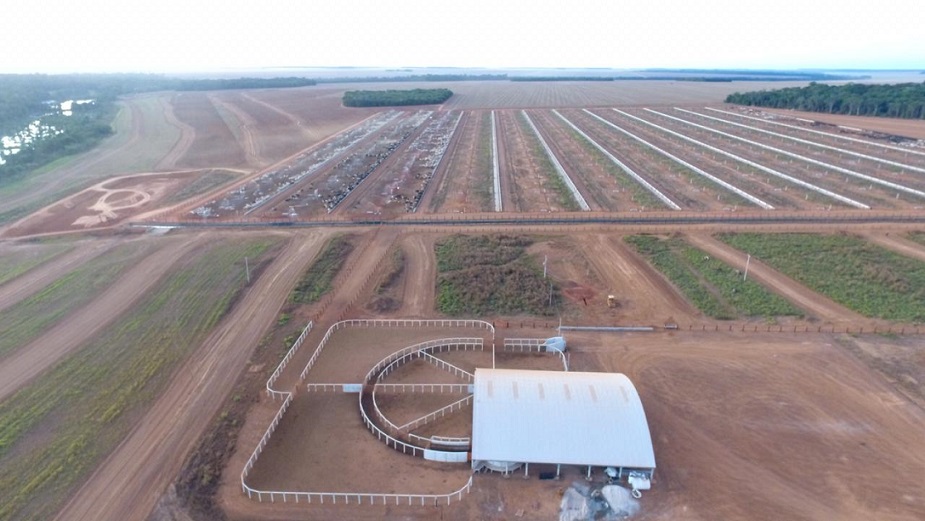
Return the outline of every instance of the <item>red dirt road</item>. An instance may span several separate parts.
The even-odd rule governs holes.
[[[312,257],[310,253],[318,247],[317,234],[295,234],[290,243],[247,292],[233,310],[220,324],[175,376],[169,388],[164,392],[118,449],[109,456],[56,517],[60,520],[146,520],[160,495],[179,471],[186,457],[234,385],[235,375],[239,374],[263,333],[276,318],[282,304]]]
[[[436,264],[433,252],[435,239],[433,235],[414,234],[406,237],[401,243],[405,257],[404,277],[404,284],[402,296],[402,306],[399,311],[400,316],[412,318],[424,318],[433,314],[435,301]]]

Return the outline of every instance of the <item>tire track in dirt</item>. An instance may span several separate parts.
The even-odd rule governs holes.
[[[434,252],[434,245],[435,237],[431,235],[414,234],[409,236],[401,242],[402,248],[405,256],[404,277],[404,284],[402,296],[402,304],[398,316],[412,317],[416,318],[429,316],[433,314],[435,303],[436,268]]]
[[[86,244],[78,245],[74,251],[65,254],[31,270],[8,282],[0,287],[0,312],[29,297],[67,273],[81,266],[112,248],[116,245],[116,241],[91,241]]]
[[[265,108],[278,114],[289,120],[294,125],[298,127],[302,127],[302,121],[290,113],[283,110],[267,102],[254,97],[241,91],[240,96],[250,101],[265,107]]]
[[[170,243],[166,244],[125,273],[108,289],[81,309],[72,313],[41,336],[19,349],[12,355],[0,362],[0,401],[10,395],[63,357],[83,345],[125,312],[166,274],[175,260],[196,246],[206,234],[198,234],[181,240],[167,239]]]
[[[257,124],[252,117],[232,103],[224,100],[215,95],[209,95],[208,99],[216,108],[226,112],[233,116],[241,124],[237,126],[241,131],[241,137],[238,138],[235,132],[232,132],[245,154],[245,160],[248,164],[258,167],[265,162],[260,154],[260,149],[252,129]]]
[[[849,321],[853,323],[866,322],[866,318],[859,314],[814,291],[756,259],[752,258],[749,265],[748,275],[770,290],[776,293],[813,316],[828,322],[840,322]],[[746,254],[708,235],[696,234],[685,234],[685,240],[692,245],[719,259],[730,266],[738,266],[743,264],[743,258]]]
[[[603,234],[591,235],[581,241],[579,246],[592,266],[596,269],[601,280],[608,284],[607,292],[615,294],[620,301],[629,303],[634,315],[650,317],[652,321],[676,322],[682,318],[697,317],[699,313],[664,277],[635,254],[622,242],[621,238]]]
[[[878,234],[879,233],[865,233],[861,236],[866,240],[870,242],[899,254],[925,262],[925,246],[901,237]]]
[[[182,467],[184,461],[221,406],[265,331],[274,322],[285,299],[322,242],[322,234],[298,233],[211,334],[179,370],[170,384],[122,443],[99,467],[55,518],[61,520],[146,520],[160,496]]]
[[[195,129],[191,126],[179,120],[176,116],[174,112],[172,103],[168,102],[166,98],[163,97],[158,100],[163,109],[163,114],[167,122],[171,125],[179,129],[180,135],[177,141],[168,153],[158,163],[155,167],[155,170],[171,170],[176,168],[176,164],[188,151],[195,139],[196,135]]]

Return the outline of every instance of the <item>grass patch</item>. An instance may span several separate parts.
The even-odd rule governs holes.
[[[169,205],[178,203],[190,198],[210,191],[228,183],[237,177],[236,175],[227,171],[219,170],[209,170],[166,199],[163,204]]]
[[[177,269],[132,310],[73,355],[69,356],[26,387],[0,403],[0,465],[4,470],[0,480],[0,519],[49,519],[103,458],[119,444],[143,411],[162,391],[174,369],[196,349],[230,308],[244,284],[243,258],[259,259],[275,243],[273,239],[217,242],[178,261]]]
[[[72,246],[61,244],[47,244],[43,245],[31,244],[15,250],[9,250],[0,256],[0,286],[5,283],[47,262],[60,255],[72,250]]]
[[[494,209],[494,198],[493,194],[494,188],[493,150],[492,143],[492,120],[490,111],[485,111],[482,116],[482,121],[479,138],[478,151],[475,163],[477,178],[482,178],[484,181],[475,187],[475,191],[478,196],[478,200],[480,205],[480,211],[490,211]]]
[[[391,254],[389,263],[384,274],[377,284],[372,298],[366,307],[373,311],[381,313],[396,311],[401,307],[401,300],[395,297],[401,297],[399,283],[405,270],[405,255],[401,248],[395,247]]]
[[[866,316],[891,320],[925,322],[925,263],[901,255],[867,242],[855,236],[810,234],[806,233],[783,234],[725,233],[716,237],[734,247],[748,253],[801,283],[843,305]]]
[[[440,312],[455,316],[464,315],[471,316],[489,314],[526,314],[546,316],[554,314],[561,300],[558,288],[554,283],[550,294],[550,279],[544,279],[540,268],[526,252],[526,248],[533,242],[530,238],[519,236],[494,235],[486,236],[469,236],[455,235],[437,243],[435,247],[438,267],[437,288],[437,307]]]
[[[918,231],[907,234],[907,238],[911,240],[920,244],[925,245],[925,232]]]
[[[339,235],[329,240],[320,254],[309,267],[290,295],[290,302],[301,304],[310,304],[317,301],[332,288],[332,282],[343,266],[347,258],[354,248],[349,236]]]
[[[7,309],[0,316],[0,330],[5,331],[0,337],[0,358],[35,339],[71,312],[89,302],[110,285],[122,272],[140,259],[147,250],[137,243],[128,243],[120,246],[70,272],[56,280],[35,294]]]
[[[673,282],[699,310],[714,318],[726,320],[742,316],[751,317],[802,316],[802,312],[784,299],[751,280],[745,281],[739,271],[677,238],[664,239],[648,235],[634,235],[624,239]]]

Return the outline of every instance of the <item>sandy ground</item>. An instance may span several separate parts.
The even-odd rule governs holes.
[[[779,114],[794,118],[802,118],[832,124],[873,131],[916,139],[925,139],[925,122],[918,120],[904,120],[900,119],[829,114],[781,109],[760,108],[765,112]]]

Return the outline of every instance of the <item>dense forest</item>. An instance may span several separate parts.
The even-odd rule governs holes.
[[[115,102],[119,96],[147,92],[169,90],[207,90],[297,87],[315,85],[315,81],[302,78],[183,79],[151,74],[81,74],[59,75],[32,74],[26,75],[0,74],[0,136],[30,135],[29,127],[39,135],[28,137],[31,141],[18,144],[18,153],[0,155],[0,182],[33,170],[62,157],[89,150],[113,132],[110,125],[117,111]],[[62,110],[59,103],[70,100],[92,100],[92,103],[73,104],[69,112]]]
[[[785,108],[825,113],[888,117],[912,119],[925,119],[925,83],[877,84],[858,84],[852,83],[835,86],[812,82],[809,86],[731,94],[725,99],[727,103],[775,108]]]
[[[381,91],[348,91],[343,94],[343,105],[350,107],[371,107],[421,105],[440,104],[449,99],[454,94],[448,88],[433,89],[387,90]]]

